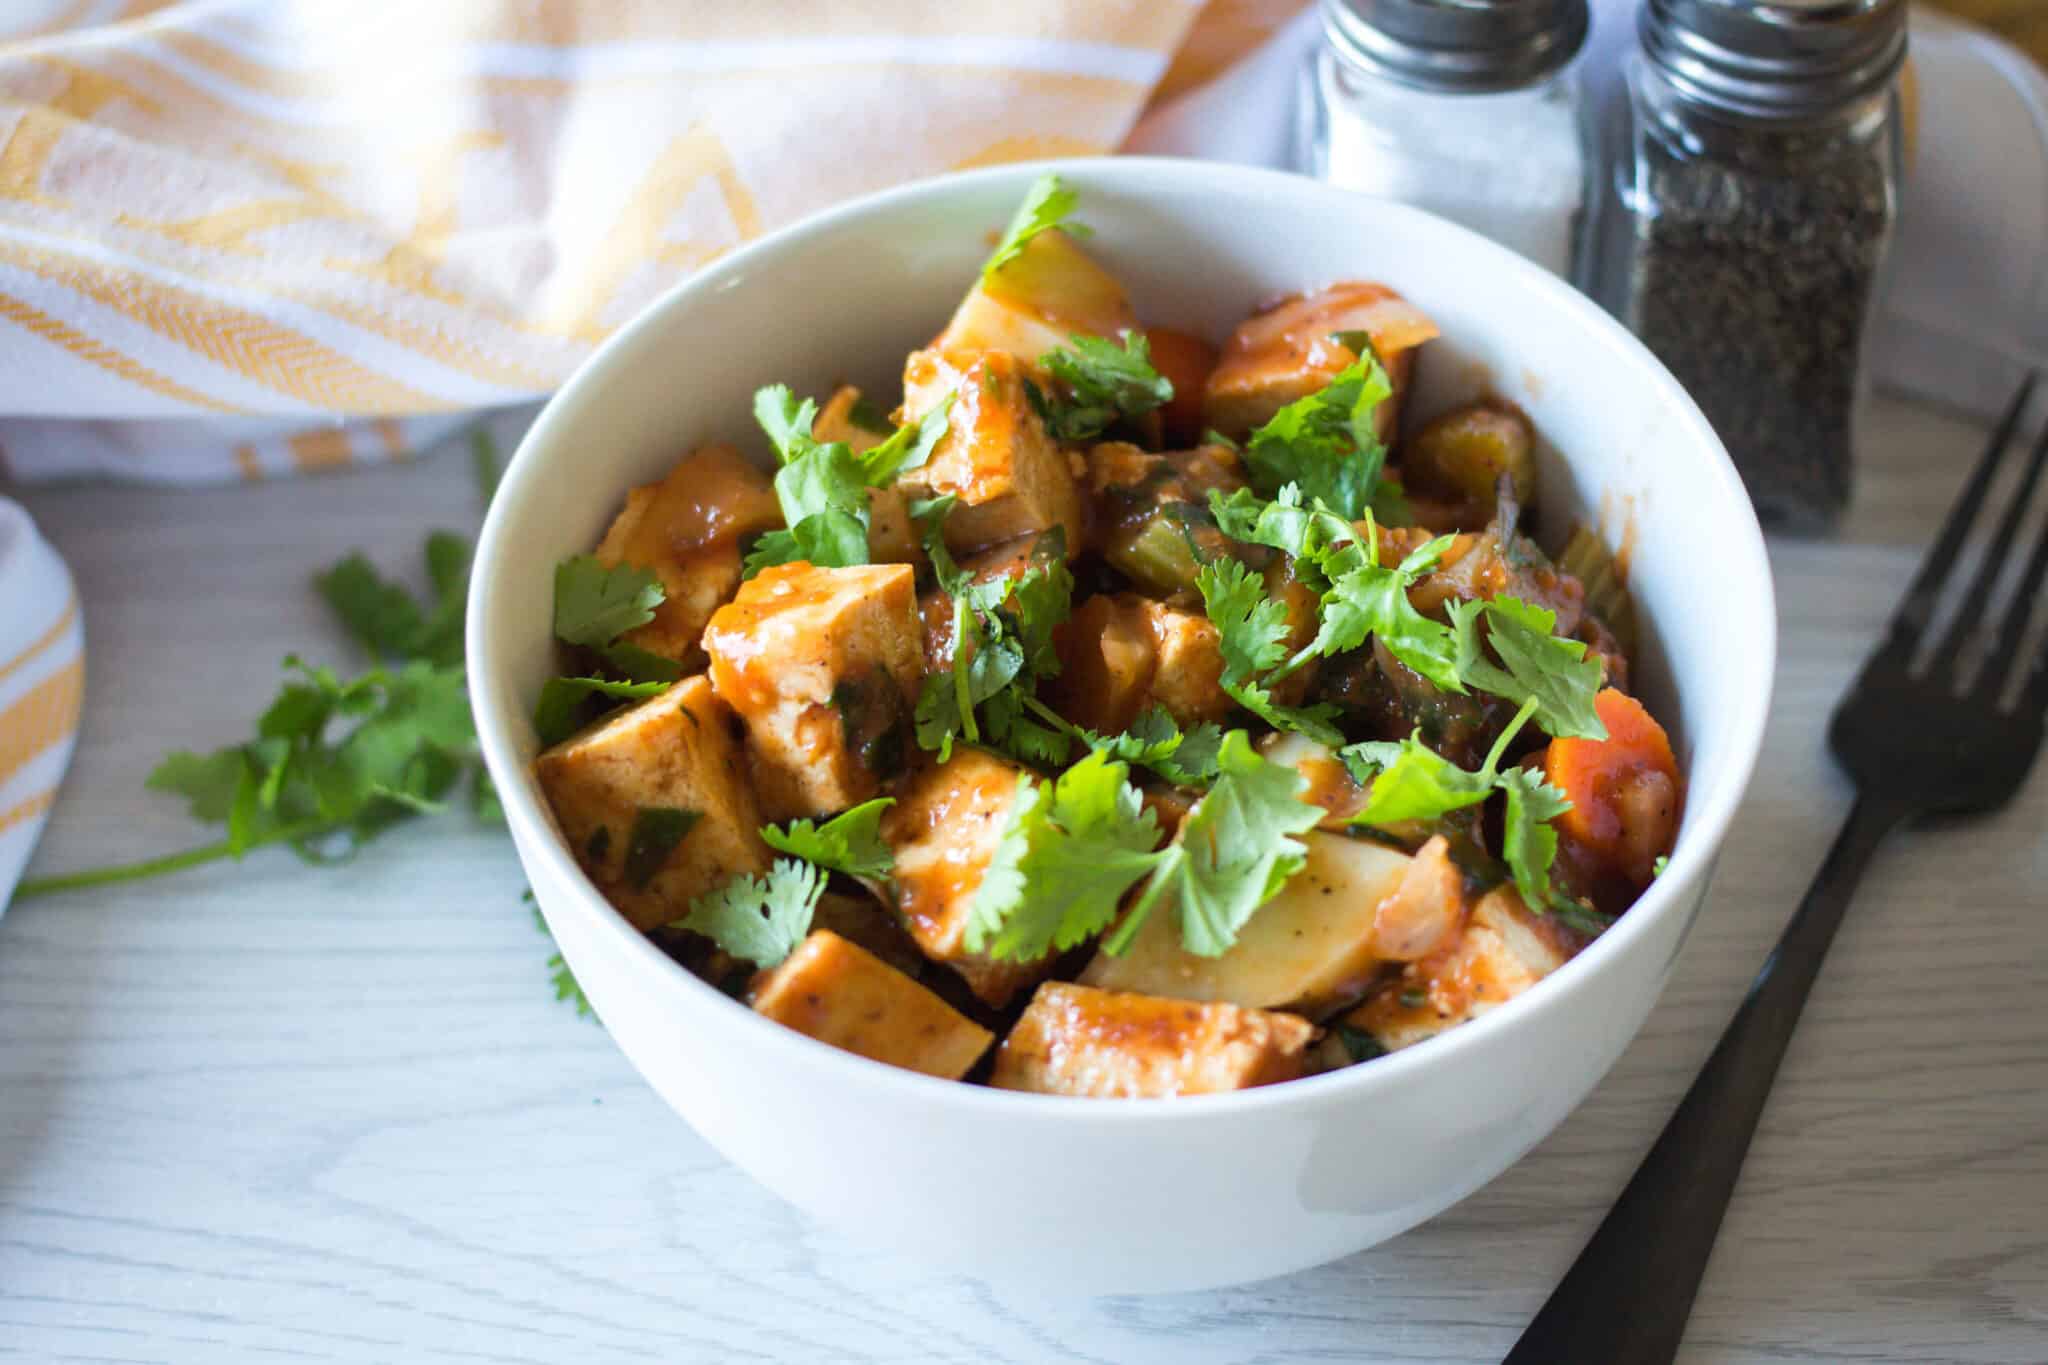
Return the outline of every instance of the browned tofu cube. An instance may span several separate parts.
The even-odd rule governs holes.
[[[912,568],[902,564],[823,568],[800,562],[769,568],[743,585],[735,599],[714,613],[704,635],[713,686],[745,723],[761,807],[770,820],[833,814],[871,798],[905,763],[912,705],[924,671]]]
[[[1009,818],[1023,772],[1019,766],[979,750],[961,748],[946,763],[927,766],[910,778],[882,820],[881,835],[893,850],[898,908],[910,933],[927,956],[956,970],[977,997],[999,1009],[1020,990],[1042,980],[1051,969],[1051,957],[1032,962],[1001,961],[969,951],[964,940],[969,911]]]
[[[1523,992],[1566,962],[1577,949],[1570,931],[1551,917],[1532,913],[1511,886],[1489,892],[1473,908],[1462,933],[1438,953],[1409,965],[1397,981],[1346,1016],[1344,1022],[1371,1035],[1390,1051],[1409,1046],[1475,1017]]]
[[[1375,423],[1382,441],[1391,441],[1397,429],[1399,410],[1411,376],[1415,348],[1439,334],[1433,322],[1386,285],[1344,281],[1311,294],[1291,297],[1242,323],[1232,335],[1208,381],[1204,395],[1204,417],[1209,426],[1235,439],[1264,424],[1285,405],[1325,388],[1339,372],[1357,360],[1357,353],[1333,338],[1340,332],[1365,331],[1392,381],[1392,395],[1376,410]]]
[[[906,364],[903,418],[914,423],[952,394],[948,431],[923,467],[903,474],[901,484],[917,496],[953,495],[960,500],[946,519],[944,532],[949,549],[962,554],[1054,526],[1063,526],[1070,554],[1081,546],[1082,519],[1079,493],[1068,460],[1049,435],[1025,393],[1026,366],[1005,352],[913,352]]]
[[[1048,350],[1070,345],[1075,334],[1087,334],[1111,340],[1140,326],[1120,285],[1067,234],[1055,229],[1032,236],[1018,255],[984,279],[979,277],[934,345],[936,349],[1004,352],[1034,366]]]
[[[1061,982],[1043,983],[999,1049],[991,1082],[994,1087],[1054,1094],[1110,1098],[1162,1097],[1238,1090],[1294,1078],[1303,1073],[1305,1048],[1314,1031],[1310,1023],[1294,1015],[1236,1006],[1107,991]]]
[[[694,898],[718,888],[734,875],[760,873],[769,865],[770,852],[757,833],[761,822],[730,713],[703,676],[692,676],[543,752],[535,761],[536,774],[562,832],[587,874],[621,912],[642,931],[683,916]],[[687,811],[688,825],[681,838],[658,859],[634,847],[636,829],[646,811]]]
[[[861,948],[827,929],[816,929],[782,964],[757,976],[749,997],[756,1012],[810,1037],[867,1058],[941,1078],[958,1079],[972,1067],[993,1040],[993,1035],[946,1004],[939,996]]]
[[[743,536],[782,525],[782,516],[768,476],[727,445],[703,447],[680,461],[664,480],[630,489],[625,506],[595,550],[595,557],[608,568],[624,563],[654,572],[666,595],[651,621],[624,636],[626,642],[674,660],[690,660],[711,613],[739,587],[742,568],[739,540]]]
[[[1095,596],[1082,603],[1055,636],[1062,672],[1047,684],[1046,693],[1053,706],[1076,723],[1105,734],[1120,732],[1153,703],[1162,705],[1182,727],[1225,718],[1234,705],[1221,686],[1223,661],[1218,630],[1205,616],[1131,593]]]

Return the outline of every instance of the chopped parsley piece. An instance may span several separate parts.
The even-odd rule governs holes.
[[[703,818],[700,811],[672,807],[643,807],[638,810],[629,835],[621,872],[626,882],[635,889],[646,889],[684,837]]]
[[[1155,866],[1159,829],[1128,777],[1128,766],[1096,751],[1046,783],[1023,775],[1003,834],[970,908],[964,938],[969,949],[1002,959],[1031,961],[1073,946],[1101,931],[1114,919],[1122,895]]]
[[[808,819],[795,820],[785,829],[771,824],[762,826],[759,834],[771,848],[825,868],[857,877],[879,878],[891,875],[894,861],[889,846],[879,837],[879,825],[882,815],[894,802],[892,798],[877,798],[851,808],[818,826]]]
[[[1137,900],[1104,945],[1112,954],[1124,951],[1162,898],[1172,905],[1186,950],[1200,956],[1218,957],[1234,944],[1241,926],[1305,863],[1306,846],[1294,837],[1316,826],[1323,810],[1299,799],[1308,781],[1292,767],[1268,762],[1253,751],[1243,730],[1225,734],[1218,752],[1219,777],[1181,826],[1173,842],[1156,855],[1157,863]]]
[[[1074,237],[1087,237],[1091,230],[1084,225],[1068,221],[1079,200],[1078,192],[1065,186],[1057,175],[1045,174],[1035,181],[1007,227],[998,245],[982,268],[982,277],[985,281],[1022,253],[1027,242],[1041,232],[1057,227]]]
[[[671,684],[663,681],[639,682],[617,682],[591,677],[555,677],[545,683],[536,706],[534,724],[541,746],[548,747],[567,739],[587,722],[586,704],[594,695],[624,700],[649,697],[666,691]]]
[[[764,876],[738,875],[717,890],[698,898],[674,926],[706,936],[731,956],[747,960],[766,970],[782,963],[806,937],[825,881],[819,868],[795,859],[777,859]]]
[[[557,566],[554,579],[554,627],[557,637],[569,644],[598,648],[606,647],[619,636],[650,622],[666,594],[653,573],[625,563],[608,568],[590,554],[565,559]]]

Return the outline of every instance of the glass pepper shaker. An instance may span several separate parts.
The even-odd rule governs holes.
[[[1824,526],[1844,510],[1852,490],[1854,417],[1865,390],[1864,346],[1897,216],[1901,145],[1895,82],[1907,46],[1905,0],[1646,0],[1639,17],[1640,47],[1625,61],[1625,79],[1603,121],[1603,157],[1607,161],[1577,282],[1630,327],[1685,385],[1726,444],[1765,520],[1801,529]]]
[[[1324,39],[1304,72],[1298,105],[1295,160],[1299,169],[1334,184],[1418,205],[1501,242],[1561,275],[1568,273],[1585,192],[1588,157],[1578,84],[1572,62],[1589,30],[1587,0],[1323,0]]]

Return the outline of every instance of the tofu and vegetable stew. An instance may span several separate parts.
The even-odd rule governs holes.
[[[948,324],[906,361],[896,406],[843,386],[821,405],[777,385],[755,394],[759,449],[696,448],[659,481],[632,489],[598,545],[556,569],[554,620],[565,670],[539,696],[537,777],[575,857],[622,914],[701,978],[774,1021],[850,1052],[940,1077],[1069,1096],[1168,1096],[1239,1089],[1349,1066],[1434,1036],[1532,987],[1620,916],[1660,870],[1677,827],[1684,785],[1664,729],[1629,691],[1632,616],[1620,565],[1584,527],[1538,546],[1536,433],[1517,407],[1486,399],[1404,424],[1403,401],[1437,327],[1387,284],[1345,281],[1268,304],[1221,342],[1145,324],[1085,243],[1074,192],[1050,177],[1036,184]]]

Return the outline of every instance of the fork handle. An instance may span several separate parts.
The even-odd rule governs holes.
[[[1860,796],[1810,888],[1696,1080],[1614,1206],[1506,1359],[1506,1365],[1556,1365],[1560,1362],[1613,1362],[1617,1365],[1653,1365],[1674,1360],[1705,1267],[1770,1087],[1816,976],[1858,882],[1879,844],[1911,811],[1896,804]]]

